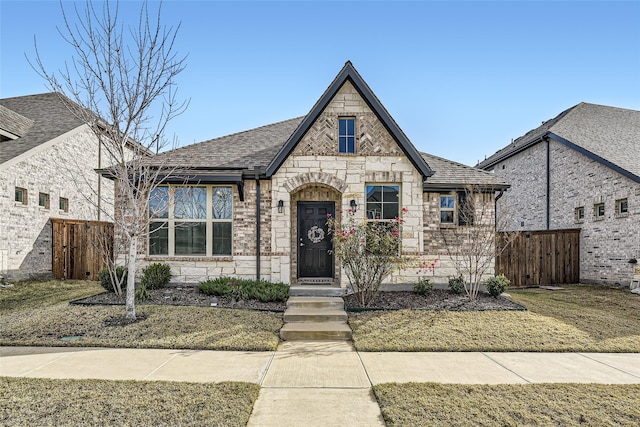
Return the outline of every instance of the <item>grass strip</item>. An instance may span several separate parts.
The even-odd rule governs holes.
[[[186,426],[246,426],[259,390],[258,384],[235,382],[213,383],[190,383],[139,381],[73,380],[0,377],[0,425],[11,426],[37,425],[42,426],[98,426],[102,425],[159,426],[179,425]]]
[[[0,318],[0,345],[43,346],[95,346],[119,348],[206,349],[210,350],[275,351],[279,342],[278,333],[283,323],[281,313],[202,307],[148,306],[138,307],[137,312],[139,320],[133,324],[108,326],[124,317],[124,306],[76,306],[62,303],[38,309],[22,310],[4,315]],[[72,341],[61,341],[61,337],[81,337]]]
[[[12,311],[33,309],[56,304],[90,296],[104,291],[99,282],[91,281],[80,281],[72,280],[68,281],[52,280],[46,281],[26,281],[15,283],[13,287],[0,288],[0,314],[5,314]]]
[[[640,385],[562,384],[488,385],[467,385],[424,383],[388,383],[378,385],[373,388],[387,426],[470,426],[481,425],[520,426],[524,425],[559,426],[638,426],[640,422],[640,412],[638,408],[638,397],[640,393]]]
[[[627,290],[613,289],[603,286],[572,285],[563,291],[533,290],[511,291],[512,300],[529,308],[528,312],[502,311],[462,312],[405,310],[376,312],[350,313],[349,323],[353,331],[354,344],[358,351],[513,351],[558,352],[576,351],[585,352],[640,352],[640,297],[630,294]]]

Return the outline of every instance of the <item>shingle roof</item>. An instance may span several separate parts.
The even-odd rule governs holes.
[[[0,106],[0,129],[8,132],[18,137],[24,136],[33,124],[35,122],[1,105]]]
[[[252,169],[256,166],[263,167],[271,162],[288,139],[302,121],[302,117],[296,118],[209,140],[177,149],[154,157],[151,162],[168,166],[190,165],[187,174],[199,175],[201,169],[214,170],[218,173],[230,173],[234,170],[241,170]],[[460,188],[473,183],[500,188],[509,187],[504,182],[492,173],[424,153],[419,153],[435,173],[427,179],[426,185],[431,185],[443,188]]]
[[[494,174],[481,169],[468,166],[426,153],[421,153],[422,156],[435,173],[425,181],[424,185],[425,189],[431,188],[432,189],[463,188],[468,185],[477,185],[497,189],[510,187],[503,180]]]
[[[191,168],[224,169],[252,169],[257,166],[264,169],[273,159],[303,119],[300,117],[205,141],[176,149],[156,156],[151,160],[153,164],[159,164],[175,166],[187,165]]]
[[[82,122],[71,113],[58,93],[45,93],[34,95],[0,99],[0,105],[15,114],[8,114],[5,118],[17,120],[12,126],[19,131],[13,133],[21,136],[15,140],[0,142],[0,164],[12,159],[42,144],[82,125]],[[30,120],[32,125],[27,126]],[[1,127],[6,128],[3,122]]]
[[[620,168],[622,173],[632,178],[637,177],[640,181],[640,111],[619,108],[585,103],[580,103],[562,113],[526,134],[477,165],[479,168],[489,169],[499,162],[541,141],[544,136],[548,136],[575,149],[592,158],[610,167]]]

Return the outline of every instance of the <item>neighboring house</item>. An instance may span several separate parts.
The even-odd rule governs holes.
[[[0,99],[0,274],[12,279],[47,277],[52,275],[52,233],[51,218],[59,218],[81,220],[107,220],[103,212],[113,211],[113,182],[98,175],[94,170],[102,166],[97,140],[86,126],[71,113],[61,95],[56,93],[46,93],[35,95]]]
[[[436,281],[444,282],[455,273],[441,243],[440,231],[459,226],[456,211],[460,194],[468,184],[479,184],[485,189],[493,207],[494,192],[509,187],[493,174],[418,152],[351,64],[347,63],[306,116],[187,146],[156,156],[157,163],[189,169],[188,176],[176,176],[151,195],[151,210],[154,215],[143,264],[166,261],[171,267],[175,283],[192,283],[218,276],[254,277],[293,284],[326,284],[345,287],[348,283],[331,251],[331,238],[326,229],[327,214],[338,215],[353,208],[361,221],[383,221],[403,216],[401,251],[407,255],[441,260],[434,273]],[[390,283],[416,282],[416,268],[394,271]]]
[[[482,162],[477,166],[491,171],[511,185],[509,192],[498,202],[498,216],[507,211],[511,221],[509,230],[546,230],[580,228],[580,280],[586,282],[618,283],[628,285],[632,279],[634,269],[639,267],[632,261],[640,258],[640,111],[584,103],[580,103],[524,135]]]

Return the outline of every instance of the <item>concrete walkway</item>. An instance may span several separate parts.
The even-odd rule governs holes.
[[[477,384],[576,383],[640,384],[640,353],[503,353],[485,352],[451,353],[432,352],[400,353],[391,352],[377,353],[356,352],[350,342],[314,342],[294,341],[282,343],[277,352],[248,352],[138,349],[13,347],[0,347],[0,376],[27,377],[126,380],[153,380],[203,382],[242,381],[260,384],[261,390],[249,422],[249,426],[307,426],[321,425],[384,426],[379,408],[371,391],[371,385],[389,382],[427,382]]]

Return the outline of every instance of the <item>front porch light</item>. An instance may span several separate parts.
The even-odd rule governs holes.
[[[353,212],[355,213],[357,210],[357,206],[358,206],[355,200],[353,198],[350,202],[350,206]]]
[[[278,213],[282,213],[283,211],[284,206],[284,202],[283,200],[279,200],[278,203],[277,208],[278,206]]]

